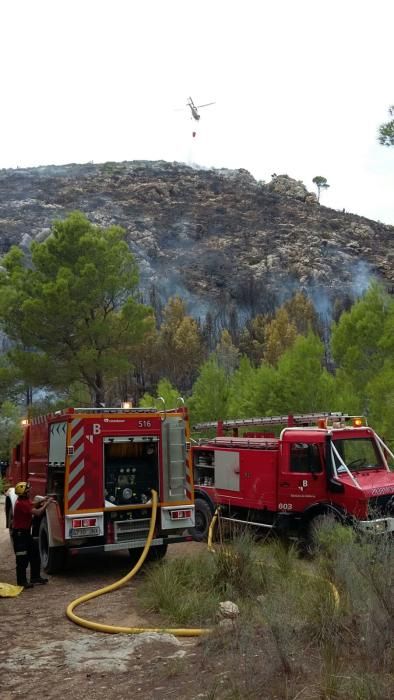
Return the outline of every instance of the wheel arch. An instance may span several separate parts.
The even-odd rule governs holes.
[[[324,503],[317,503],[313,504],[307,508],[304,512],[303,517],[303,525],[308,526],[313,519],[317,516],[322,515],[333,515],[341,524],[345,524],[347,522],[347,518],[345,510],[335,504],[322,502]]]
[[[195,487],[194,492],[195,501],[198,498],[205,501],[208,505],[209,506],[213,516],[214,513],[216,508],[216,504],[214,502],[207,493]]]
[[[46,522],[48,535],[48,545],[51,547],[59,547],[64,546],[65,542],[64,534],[63,521],[58,504],[56,503],[48,506],[41,520],[40,527],[41,528],[44,521]]]

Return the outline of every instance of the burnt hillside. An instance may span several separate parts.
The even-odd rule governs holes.
[[[310,295],[321,312],[328,309],[332,300],[342,296],[355,297],[364,290],[373,277],[381,279],[390,291],[394,286],[394,227],[319,205],[314,194],[308,193],[304,185],[285,176],[276,177],[268,184],[258,182],[245,170],[212,170],[195,169],[179,163],[132,161],[134,162],[56,166],[0,171],[0,253],[6,252],[13,243],[27,250],[33,240],[43,241],[49,234],[52,221],[80,209],[95,223],[104,226],[117,223],[126,229],[128,242],[139,263],[142,291],[147,302],[153,293],[164,302],[171,295],[180,293],[188,302],[189,313],[200,316],[208,310],[233,307],[249,316],[281,302],[296,289],[302,289]]]

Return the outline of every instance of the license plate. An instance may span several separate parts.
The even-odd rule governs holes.
[[[85,528],[71,528],[70,531],[70,537],[80,537],[93,536],[97,536],[101,533],[98,527],[87,527]]]

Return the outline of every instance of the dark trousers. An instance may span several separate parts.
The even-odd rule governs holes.
[[[17,529],[12,532],[13,543],[16,559],[16,573],[17,585],[24,586],[27,582],[26,574],[28,565],[30,564],[30,578],[35,579],[40,577],[40,557],[38,547],[33,538],[29,530]]]

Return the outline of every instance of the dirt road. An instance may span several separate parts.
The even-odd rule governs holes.
[[[9,700],[20,697],[61,698],[67,697],[111,700],[127,698],[167,698],[175,696],[183,700],[208,697],[216,672],[205,667],[201,643],[196,639],[178,639],[168,634],[117,635],[96,633],[75,625],[66,618],[65,610],[69,602],[81,595],[109,584],[126,574],[130,567],[127,553],[118,553],[111,555],[91,556],[75,559],[63,575],[51,577],[47,585],[24,591],[16,598],[0,598],[1,631],[0,652],[0,684],[2,700]],[[157,617],[149,616],[139,605],[134,591],[143,583],[143,572],[120,590],[99,598],[78,608],[78,614],[101,622],[126,626],[149,626],[160,627],[162,623]],[[0,502],[0,582],[15,583],[15,559],[5,525],[4,504]],[[201,545],[192,543],[172,546],[170,556],[182,556]]]

